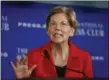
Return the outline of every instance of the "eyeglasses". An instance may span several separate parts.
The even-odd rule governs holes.
[[[49,27],[58,28],[56,27],[60,28],[64,29],[62,28],[66,28],[70,27],[69,23],[68,23],[64,21],[63,21],[59,23],[52,21],[49,23]]]

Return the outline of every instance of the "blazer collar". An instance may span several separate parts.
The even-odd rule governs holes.
[[[70,57],[78,57],[78,48],[75,46],[77,45],[75,45],[69,40],[68,42],[69,46],[69,50],[70,48],[69,53]],[[49,55],[51,55],[51,45],[52,41],[48,41],[43,48],[43,50],[47,50]]]
[[[70,41],[69,41],[70,53],[69,52],[70,56],[74,58],[74,57],[78,57],[79,55],[78,56],[79,48],[77,46]]]

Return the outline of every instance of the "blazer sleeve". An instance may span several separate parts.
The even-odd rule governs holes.
[[[30,50],[32,51],[29,51],[27,55],[28,61],[28,68],[30,68],[35,65],[36,65],[36,67],[33,71],[31,75],[31,77],[32,77],[36,76],[35,71],[37,70],[37,66],[38,58],[36,53],[38,52],[36,51],[32,50],[34,51]]]
[[[87,52],[85,58],[85,64],[84,71],[85,75],[89,78],[93,78],[93,74],[92,65],[91,55]]]
[[[27,55],[28,61],[28,66],[30,69],[33,65],[33,61],[34,57],[32,51],[29,51]]]

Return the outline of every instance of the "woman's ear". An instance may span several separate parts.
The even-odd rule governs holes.
[[[46,29],[46,32],[49,36],[49,31],[50,30]]]
[[[75,32],[75,28],[73,26],[70,30],[70,36],[74,36]]]
[[[49,31],[47,30],[46,31],[46,32],[49,36]]]

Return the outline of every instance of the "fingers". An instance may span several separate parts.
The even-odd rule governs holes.
[[[20,64],[19,56],[17,56],[16,59],[16,66],[19,66]]]
[[[14,72],[16,68],[13,62],[10,62],[12,67],[14,70]]]
[[[22,56],[24,57],[23,64],[26,65],[28,64],[28,60],[27,56]]]
[[[23,55],[20,60],[19,63],[21,65],[27,65],[28,61],[27,56]]]

